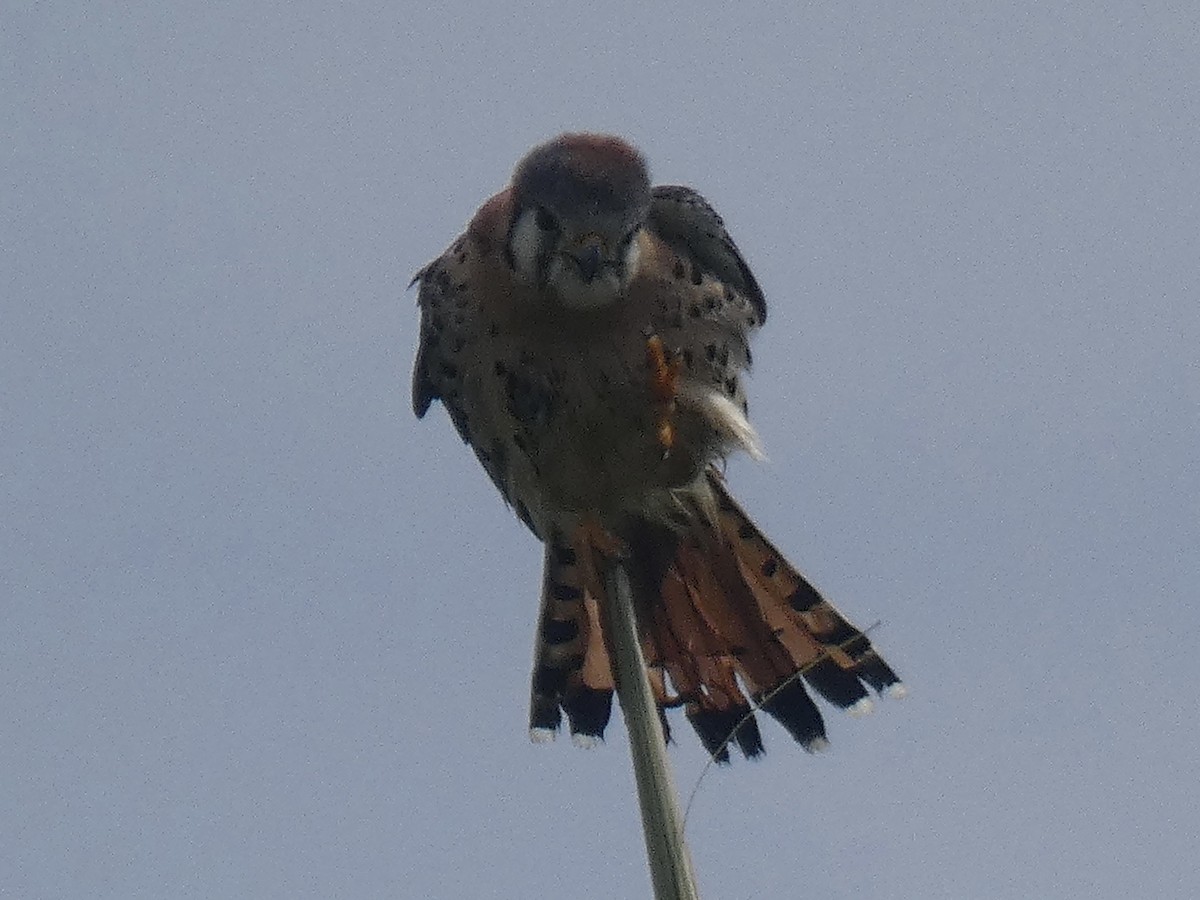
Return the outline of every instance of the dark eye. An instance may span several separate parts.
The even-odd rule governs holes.
[[[540,230],[549,232],[558,230],[558,225],[557,221],[553,215],[543,207],[538,207],[536,214],[536,222],[537,226]]]

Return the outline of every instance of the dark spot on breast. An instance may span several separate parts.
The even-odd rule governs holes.
[[[524,425],[534,427],[544,426],[554,415],[556,403],[555,391],[543,381],[532,377],[527,377],[515,372],[508,372],[505,378],[505,390],[508,411],[516,420]]]
[[[677,260],[673,269],[673,274],[674,278],[679,279],[685,278],[686,270],[682,262]]]
[[[697,286],[703,283],[704,272],[697,266],[693,266],[691,274],[691,283]]]
[[[553,558],[558,565],[565,566],[572,566],[576,564],[577,558],[575,550],[569,547],[558,545],[553,548]]]
[[[710,312],[715,311],[718,305],[718,299],[714,296],[710,294],[705,301],[705,308]]]
[[[717,349],[715,344],[711,343],[706,345],[705,352],[706,359],[710,362],[715,362],[717,355]]]
[[[695,318],[699,318],[701,315],[701,310],[699,306],[695,304],[693,304],[688,307],[688,313],[690,317]]]
[[[694,361],[692,352],[690,348],[684,348],[681,354],[685,365],[688,369],[692,369],[694,365]]]
[[[768,557],[763,563],[761,568],[764,576],[769,577],[773,577],[778,569],[778,563],[776,559],[772,557]]]
[[[738,385],[736,377],[727,378],[724,383],[725,391],[732,397],[736,396]]]
[[[727,367],[729,362],[730,353],[728,345],[726,344],[721,347],[719,355],[719,364],[723,367]]]

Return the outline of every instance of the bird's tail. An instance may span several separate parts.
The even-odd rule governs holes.
[[[839,613],[769,542],[727,492],[723,479],[713,470],[708,477],[715,503],[711,514],[697,513],[695,525],[684,531],[644,524],[623,536],[649,673],[661,710],[680,705],[710,754],[727,762],[732,742],[749,758],[764,750],[753,710],[757,706],[771,715],[808,751],[826,745],[825,725],[809,689],[835,706],[860,715],[872,709],[867,689],[902,697],[905,686],[876,652],[865,634]],[[610,715],[614,683],[600,605],[605,602],[601,572],[610,551],[583,532],[570,540],[552,539],[546,545],[545,570],[532,689],[530,727],[535,740],[551,738],[565,713],[574,740],[588,745],[601,738]]]

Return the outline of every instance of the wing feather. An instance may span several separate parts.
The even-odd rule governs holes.
[[[761,324],[766,318],[766,301],[760,287],[727,230],[721,217],[703,197],[692,188],[676,185],[662,185],[654,187],[648,223],[651,230],[702,271],[710,274],[741,293],[749,300]]]

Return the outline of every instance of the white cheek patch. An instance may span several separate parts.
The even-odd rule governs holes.
[[[536,282],[538,278],[538,261],[542,251],[543,232],[536,225],[536,216],[533,210],[527,210],[520,215],[509,236],[509,247],[517,272],[524,281]]]
[[[640,260],[640,235],[639,235],[629,242],[625,252],[623,269],[626,283],[632,281],[636,273],[638,264]]]

